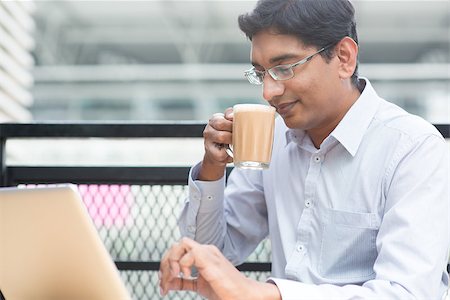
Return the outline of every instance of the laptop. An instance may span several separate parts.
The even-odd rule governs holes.
[[[99,236],[75,186],[68,185],[57,187],[29,188],[0,188],[0,290],[6,300],[116,300],[127,300],[131,299],[115,265]]]

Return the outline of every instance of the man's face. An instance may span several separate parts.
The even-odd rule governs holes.
[[[263,97],[268,101],[270,105],[274,106],[289,128],[297,128],[309,131],[324,131],[331,126],[335,126],[342,116],[342,90],[338,73],[338,60],[335,56],[328,63],[321,55],[315,55],[308,63],[294,67],[294,77],[284,81],[275,81],[267,72],[264,78],[263,87]],[[316,52],[318,49],[304,46],[300,40],[294,36],[277,34],[266,30],[258,33],[252,37],[252,49],[251,54],[252,62],[256,69],[263,71],[281,64],[292,64]]]

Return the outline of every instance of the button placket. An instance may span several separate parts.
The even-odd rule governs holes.
[[[306,255],[306,247],[305,245],[301,243],[297,243],[294,253],[290,257],[287,262],[285,269],[286,274],[288,278],[295,279],[299,280],[301,272],[299,268],[300,267],[302,266],[302,261],[305,259]]]
[[[304,203],[304,208],[297,229],[297,236],[296,243],[294,246],[293,253],[289,258],[285,270],[287,275],[291,276],[293,279],[300,275],[300,270],[304,265],[304,260],[308,260],[307,246],[310,242],[310,238],[312,233],[313,213],[312,207],[314,202],[316,199],[316,189],[320,175],[321,165],[323,161],[323,156],[319,153],[312,152],[310,158],[310,162],[307,174],[305,180]]]
[[[297,252],[304,252],[305,250],[305,246],[301,244],[298,244],[296,248]]]

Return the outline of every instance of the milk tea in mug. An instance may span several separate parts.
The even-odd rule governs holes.
[[[275,108],[270,106],[257,104],[238,104],[233,107],[233,123],[232,146],[234,165],[239,168],[256,169],[265,169],[269,167],[271,157],[274,131],[275,113]]]

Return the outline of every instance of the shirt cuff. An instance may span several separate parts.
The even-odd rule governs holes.
[[[191,168],[188,181],[189,187],[189,198],[190,204],[194,207],[198,208],[198,213],[203,213],[215,211],[223,208],[223,203],[225,183],[225,172],[221,179],[214,181],[205,181],[197,180],[200,167],[202,163],[199,163],[192,168]]]
[[[327,294],[317,289],[317,286],[296,281],[292,280],[283,279],[270,277],[265,281],[267,282],[275,284],[279,290],[282,300],[320,300],[334,298]]]

